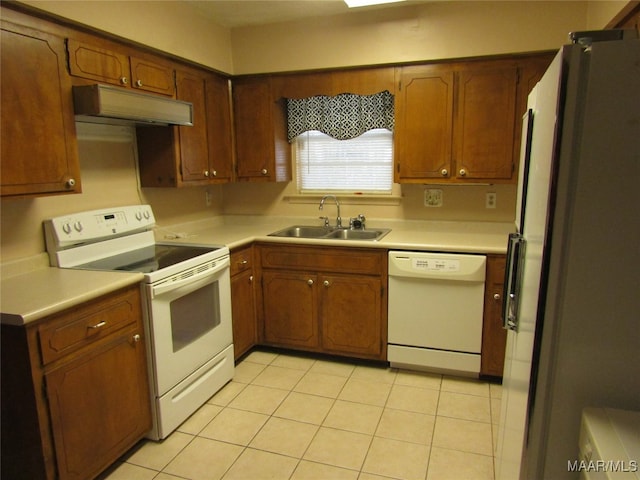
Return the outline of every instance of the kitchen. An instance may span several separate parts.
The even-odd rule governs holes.
[[[97,3],[94,8],[75,11],[73,3],[29,2],[54,13],[174,54],[228,73],[241,74],[404,62],[443,58],[460,58],[481,55],[556,49],[566,41],[568,31],[602,27],[625,5],[601,2],[583,3],[514,4],[500,2],[498,8],[505,10],[504,17],[496,18],[486,4],[454,4],[448,7],[431,5],[429,14],[440,15],[444,31],[433,27],[422,6],[386,12],[381,21],[379,12],[361,13],[359,19],[371,26],[371,35],[382,44],[376,49],[370,48],[371,39],[367,39],[365,52],[359,50],[362,42],[350,41],[351,34],[366,35],[360,23],[353,25],[344,18],[336,18],[331,27],[339,47],[327,49],[324,22],[303,23],[306,37],[280,25],[224,29],[202,24],[202,17],[190,11],[175,12],[173,2],[149,11],[146,4],[130,3],[131,11],[126,23],[119,18],[110,23],[105,4]],[[237,183],[180,189],[138,188],[137,168],[129,130],[116,128],[106,132],[89,127],[78,133],[83,190],[83,195],[2,200],[2,238],[3,274],[12,267],[24,271],[25,265],[40,263],[45,249],[41,223],[44,219],[79,211],[103,208],[113,205],[116,191],[118,205],[151,204],[161,236],[183,234],[193,223],[225,215],[228,222],[238,221],[233,215],[245,215],[241,220],[267,223],[265,234],[275,229],[268,223],[274,219],[281,227],[279,217],[299,217],[315,219],[319,197],[308,200],[300,200],[294,183]],[[376,199],[343,199],[343,217],[365,213],[371,224],[385,219],[505,223],[514,221],[515,185],[443,186],[444,206],[436,209],[423,207],[423,185],[401,184],[401,192],[387,202]],[[146,20],[146,25],[172,25],[159,37],[155,28],[142,32],[135,13],[146,19],[158,16],[157,21]],[[305,45],[313,54],[284,54],[292,44]],[[191,39],[194,26],[202,25],[202,33],[194,46],[183,39]],[[496,193],[496,209],[485,208],[486,193]],[[504,38],[486,35],[485,31],[504,32]],[[240,231],[252,227],[240,223],[233,226]],[[509,35],[519,18],[518,30]],[[234,229],[225,225],[225,235]],[[258,46],[270,49],[260,53]]]

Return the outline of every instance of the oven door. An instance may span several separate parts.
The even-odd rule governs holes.
[[[150,346],[156,395],[161,396],[232,343],[231,301],[229,263],[229,257],[210,262],[210,268],[197,267],[192,270],[146,286],[149,312],[148,324],[151,341]]]

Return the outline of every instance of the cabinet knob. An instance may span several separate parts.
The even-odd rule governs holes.
[[[310,286],[314,284],[314,283],[313,279],[308,279],[307,283],[309,284],[307,285],[311,285]]]
[[[467,173],[466,169],[463,168],[459,170],[459,175],[463,177],[467,175]]]
[[[330,282],[327,280],[326,279],[323,283],[324,286],[326,287],[330,286]]]
[[[205,177],[209,177],[210,173],[208,170],[205,170],[203,173],[203,174]]]
[[[266,169],[262,169],[261,172],[262,175],[266,175],[268,174],[268,170],[265,168]]]
[[[128,80],[126,76],[125,78],[124,76],[120,78],[120,82],[122,85],[126,85],[128,84]]]
[[[135,334],[132,338],[134,343],[138,343],[141,339],[141,338],[139,334]]]
[[[442,169],[441,172],[440,172],[443,177],[446,177],[448,174],[449,173],[447,169]]]
[[[493,295],[493,297],[495,300],[499,300],[501,299],[501,295],[498,293],[497,293]]]
[[[216,170],[212,170],[211,173],[211,175],[215,177],[217,176],[217,172]]]
[[[139,78],[135,83],[137,87],[142,87],[143,85],[143,83]]]
[[[249,282],[252,283],[253,283],[254,277],[252,274],[249,278]]]
[[[76,183],[75,179],[74,178],[70,178],[66,180],[65,184],[66,188],[70,189],[75,187]]]

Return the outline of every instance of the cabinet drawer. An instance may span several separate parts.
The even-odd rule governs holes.
[[[49,321],[39,327],[38,334],[43,364],[47,364],[111,334],[124,327],[135,323],[141,316],[141,303],[139,287],[135,287],[106,296],[86,306],[82,305],[55,316]]]
[[[237,274],[253,268],[253,250],[251,247],[247,247],[231,252],[230,259],[230,275],[233,276]]]
[[[380,250],[353,248],[324,248],[300,246],[262,246],[260,253],[261,264],[263,268],[281,268],[331,272],[367,274],[372,275],[383,275],[385,266],[386,251]]]

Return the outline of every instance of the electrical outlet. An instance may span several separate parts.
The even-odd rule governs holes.
[[[494,192],[488,192],[487,194],[486,192],[485,207],[488,209],[495,209],[497,204],[497,194]]]
[[[440,189],[425,189],[424,194],[424,205],[427,207],[441,207],[443,204],[443,191]]]

